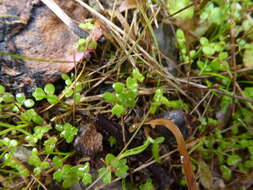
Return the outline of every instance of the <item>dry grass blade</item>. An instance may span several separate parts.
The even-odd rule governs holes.
[[[165,126],[172,132],[176,139],[177,143],[178,151],[180,152],[183,166],[187,182],[188,190],[198,190],[198,188],[196,182],[195,176],[192,170],[192,166],[191,163],[190,158],[187,151],[185,142],[181,133],[177,126],[171,121],[170,120],[158,119],[157,120],[153,120],[146,123],[147,124],[154,125],[154,126],[158,125],[162,125]]]

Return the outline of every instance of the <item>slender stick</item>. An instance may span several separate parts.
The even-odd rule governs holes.
[[[62,22],[64,22],[73,33],[82,38],[86,38],[90,35],[89,34],[80,28],[65,12],[52,0],[41,0],[50,10],[56,14]]]

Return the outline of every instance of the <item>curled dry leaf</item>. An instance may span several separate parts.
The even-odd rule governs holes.
[[[158,125],[162,125],[166,127],[172,132],[175,137],[176,138],[178,151],[179,151],[181,156],[181,160],[185,174],[187,182],[188,190],[198,190],[198,188],[196,182],[195,176],[192,170],[192,165],[187,151],[185,142],[183,136],[180,131],[178,127],[170,120],[160,119],[156,119],[158,120],[153,120],[146,123],[147,124],[154,126],[154,127]]]

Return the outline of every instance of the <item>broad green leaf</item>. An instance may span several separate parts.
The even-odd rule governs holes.
[[[35,148],[33,148],[31,154],[30,159],[29,157],[28,163],[33,166],[39,166],[41,164],[41,160],[38,155],[38,150]]]
[[[93,38],[88,38],[89,40],[88,39],[87,49],[92,49],[90,50],[96,49],[97,45],[96,39],[95,41]]]
[[[69,86],[73,83],[72,82],[70,79],[66,79],[68,80],[65,80],[65,84],[68,86]]]
[[[41,161],[40,168],[43,169],[49,168],[50,164],[48,163],[50,162],[44,161],[42,163]]]
[[[50,126],[36,126],[34,129],[34,134],[31,136],[26,136],[26,138],[25,139],[32,143],[37,143],[38,140],[42,139],[43,135],[48,132],[51,128]]]
[[[81,46],[82,46],[86,45],[87,41],[86,39],[82,38],[81,37],[78,41],[78,45]]]
[[[26,121],[30,122],[32,121],[37,124],[41,124],[43,122],[43,118],[37,114],[35,110],[34,109],[30,109],[26,111],[27,112],[21,114],[21,118]]]
[[[208,45],[204,45],[206,46],[203,46],[202,50],[205,55],[210,56],[214,55],[215,51],[215,50],[212,46]]]
[[[161,104],[157,102],[152,102],[151,106],[150,107],[149,112],[150,114],[154,114],[155,113],[157,109]]]
[[[56,123],[55,129],[58,131],[63,131],[64,130],[63,125],[57,124]]]
[[[207,38],[205,37],[201,37],[200,40],[200,44],[204,46],[208,45],[209,42]]]
[[[154,98],[153,98],[155,102],[161,103],[161,99],[163,96],[163,89],[157,89],[155,92]]]

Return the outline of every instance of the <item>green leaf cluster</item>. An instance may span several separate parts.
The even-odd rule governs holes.
[[[6,137],[2,139],[0,139],[0,146],[5,146],[10,149],[11,148],[16,148],[18,144],[17,140],[13,139],[8,139],[10,138]]]
[[[13,95],[10,93],[6,92],[6,90],[4,86],[0,85],[0,111],[14,111],[19,110],[16,107],[15,103],[15,99]],[[2,114],[1,113],[0,118],[8,117],[6,114],[6,116]]]
[[[253,138],[250,131],[245,132],[241,133],[239,128],[242,128],[242,126],[246,126],[253,121],[253,113],[245,108],[243,108],[236,112],[233,118],[232,123],[230,130],[225,133],[223,133],[220,129],[216,129],[214,133],[210,136],[201,141],[198,146],[198,151],[202,154],[205,159],[209,159],[217,157],[220,165],[219,168],[224,178],[224,179],[228,180],[232,178],[233,174],[233,170],[238,170],[242,172],[246,172],[253,168],[253,147],[252,149]],[[227,108],[227,104],[231,103],[227,98],[223,98],[225,99],[220,103]],[[201,123],[203,125],[207,125],[213,121],[209,120]],[[218,125],[217,120],[213,125]],[[246,123],[242,123],[243,120]]]
[[[157,110],[158,107],[162,105],[165,105],[172,108],[181,109],[188,109],[188,106],[181,100],[168,100],[163,94],[163,89],[157,89],[153,98],[153,102],[151,104],[149,111],[152,114],[154,114]]]
[[[58,181],[58,182],[63,181],[63,187],[65,188],[69,188],[74,184],[80,181],[81,180],[83,184],[85,184],[86,185],[91,183],[92,181],[92,177],[88,170],[90,170],[89,163],[86,163],[82,165],[73,166],[69,165],[65,165],[60,169],[54,173],[53,178]]]
[[[16,99],[17,103],[18,103],[25,106],[26,108],[30,108],[34,106],[35,104],[35,102],[31,99],[26,99],[25,95],[23,94],[25,93],[17,93],[16,95]]]
[[[33,95],[33,96],[36,100],[37,101],[44,100],[42,99],[47,99],[47,101],[51,104],[57,104],[59,101],[58,97],[54,94],[55,92],[55,88],[53,84],[50,83],[48,84],[43,88],[45,89],[40,88],[36,88],[32,95]]]
[[[143,82],[144,78],[144,76],[140,73],[138,69],[134,69],[132,72],[132,76],[127,78],[126,83],[126,84],[119,82],[113,83],[113,87],[115,91],[114,93],[108,92],[104,93],[103,98],[110,103],[114,105],[112,109],[112,114],[116,115],[118,118],[126,112],[126,108],[131,108],[135,107],[136,103],[136,99],[138,95],[138,90],[139,86],[138,82]]]
[[[101,179],[102,179],[103,183],[108,184],[111,182],[112,178],[112,172],[114,172],[115,176],[119,177],[124,178],[127,176],[127,172],[129,168],[128,167],[126,159],[120,159],[111,154],[107,154],[105,160],[106,166],[108,167],[104,168],[100,168],[98,171],[98,174]]]
[[[45,161],[41,161],[40,157],[38,155],[38,150],[35,148],[33,148],[31,154],[30,159],[29,157],[28,163],[33,166],[35,166],[34,170],[33,171],[34,173],[38,175],[39,174],[41,173],[43,169],[49,168],[50,164],[49,166],[49,162]]]
[[[44,142],[45,150],[46,153],[49,154],[53,153],[53,151],[56,145],[58,139],[55,137],[51,137]]]
[[[64,123],[66,124],[62,125],[57,124],[55,128],[56,128],[56,130],[61,132],[60,135],[62,137],[66,140],[67,143],[71,143],[76,135],[77,135],[78,131],[78,129],[73,126],[69,123]]]
[[[40,141],[45,133],[46,134],[51,128],[50,126],[37,126],[33,128],[34,132],[32,135],[28,136],[25,137],[26,140],[33,144],[37,143],[39,139]]]
[[[97,45],[97,42],[93,39],[90,37],[86,37],[88,38],[83,39],[85,38],[81,38],[77,41],[79,42],[76,42],[74,46],[75,46],[75,47],[78,51],[83,52],[87,50],[92,50],[96,49]],[[89,25],[84,25],[87,26]]]
[[[6,153],[4,156],[4,165],[8,166],[15,169],[19,172],[20,176],[29,176],[30,173],[29,170],[16,159],[15,158],[11,153]]]
[[[23,113],[20,115],[20,119],[21,117],[22,121],[27,122],[34,122],[36,124],[42,124],[43,120],[44,121],[42,117],[33,109],[28,109],[30,110],[27,110]]]
[[[80,92],[82,91],[83,87],[82,83],[81,82],[77,82],[73,84],[73,77],[70,77],[70,76],[66,74],[62,74],[61,76],[63,80],[64,80],[66,85],[63,91],[65,97],[68,97],[66,98],[73,96],[73,97],[75,101],[75,102],[79,103],[81,99],[81,95]]]

